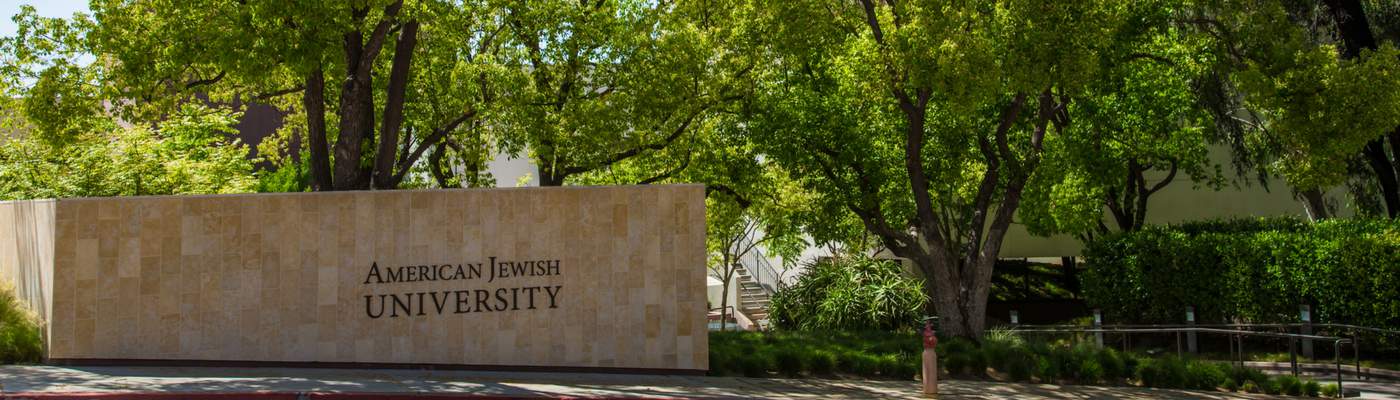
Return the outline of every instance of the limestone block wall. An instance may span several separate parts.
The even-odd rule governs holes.
[[[67,199],[53,203],[53,294],[48,356],[53,360],[213,360],[348,363],[383,363],[706,370],[704,187],[697,185],[653,185],[630,187],[585,187]]]

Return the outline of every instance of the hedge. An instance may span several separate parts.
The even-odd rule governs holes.
[[[1089,305],[1100,308],[1109,321],[1125,323],[1183,323],[1185,306],[1194,306],[1198,322],[1247,321],[1257,323],[1298,322],[1299,304],[1312,304],[1315,322],[1352,324],[1393,329],[1400,327],[1400,221],[1373,219],[1334,219],[1312,224],[1292,217],[1232,220],[1149,227],[1140,231],[1107,236],[1090,244],[1085,253],[1087,270],[1080,275],[1084,295]]]
[[[937,351],[942,374],[961,379],[989,379],[1002,381],[1102,385],[1121,385],[1202,390],[1245,390],[1264,393],[1317,396],[1321,388],[1316,382],[1299,380],[1292,376],[1272,377],[1258,370],[1221,363],[1173,356],[1149,358],[1083,342],[1028,340],[1013,331],[993,329],[983,336],[980,343],[963,338],[940,340]],[[711,332],[709,351],[709,375],[721,376],[845,378],[915,380],[921,373],[921,340],[917,333],[868,331],[860,332],[822,332],[790,331],[786,332]]]

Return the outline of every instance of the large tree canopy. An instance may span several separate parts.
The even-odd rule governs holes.
[[[196,92],[224,105],[252,101],[269,102],[291,112],[288,145],[308,149],[311,187],[317,190],[396,188],[425,154],[452,145],[473,173],[482,169],[481,155],[485,150],[477,121],[492,112],[492,102],[520,73],[494,62],[504,47],[499,14],[483,2],[389,1],[196,1],[114,0],[92,2],[96,25],[86,36],[88,48],[111,69],[107,77],[119,91],[117,98],[132,100],[125,116],[141,119],[159,117],[173,104],[185,102]]]
[[[666,152],[679,142],[690,151],[705,121],[744,95],[743,80],[753,63],[732,43],[735,1],[675,2],[625,1],[586,1],[503,2],[505,28],[515,48],[506,62],[529,75],[528,82],[512,94],[508,113],[500,124],[507,132],[503,137],[504,149],[516,154],[526,150],[539,169],[541,186],[558,186],[568,179],[642,158],[658,172],[627,183],[650,182],[666,178],[664,171],[686,168],[689,151]]]
[[[1215,146],[1229,146],[1237,171],[1283,176],[1317,216],[1326,216],[1320,193],[1345,182],[1379,194],[1392,217],[1400,212],[1400,129],[1400,6],[1377,0],[1005,0],[966,2],[919,0],[549,0],[525,2],[505,0],[93,0],[90,15],[44,19],[28,8],[16,17],[18,35],[0,40],[0,60],[7,124],[0,188],[6,197],[250,191],[253,174],[242,144],[227,139],[231,123],[248,103],[270,104],[288,114],[281,129],[258,148],[278,172],[266,171],[262,187],[321,190],[492,186],[486,163],[496,154],[530,158],[538,168],[540,185],[707,183],[712,252],[725,269],[738,254],[733,239],[759,235],[783,253],[795,253],[810,241],[864,251],[870,243],[913,264],[928,281],[929,304],[951,334],[972,336],[982,332],[992,270],[1013,221],[1040,233],[1093,233],[1142,228],[1152,196],[1174,181],[1217,189],[1228,182],[1210,156]]]
[[[479,186],[494,182],[485,172],[486,161],[500,150],[516,156],[527,152],[541,170],[541,185],[559,185],[576,176],[661,151],[696,132],[696,126],[744,94],[740,82],[752,65],[730,46],[732,5],[720,2],[578,1],[415,1],[393,0],[331,1],[204,0],[101,0],[92,2],[92,16],[66,21],[29,16],[20,21],[24,30],[14,46],[16,53],[66,51],[93,54],[98,60],[89,70],[34,57],[14,63],[33,75],[58,75],[49,81],[80,80],[99,88],[112,114],[133,122],[158,120],[191,100],[235,108],[251,102],[271,103],[289,113],[283,130],[265,147],[274,155],[292,155],[284,164],[306,162],[313,190],[390,189],[429,176],[440,186]],[[46,110],[61,116],[84,104],[64,104]],[[681,157],[659,157],[650,161],[669,160],[678,168]]]
[[[972,4],[916,1],[882,2],[868,0],[856,2],[759,1],[752,19],[760,21],[773,59],[759,77],[761,87],[753,102],[752,134],[765,152],[794,173],[826,204],[854,213],[892,254],[911,260],[929,280],[931,303],[949,334],[978,335],[985,326],[985,308],[992,267],[1028,184],[1048,152],[1062,148],[1055,143],[1073,134],[1070,104],[1083,95],[1107,60],[1111,39],[1123,26],[1124,11],[1120,2],[1015,0]]]

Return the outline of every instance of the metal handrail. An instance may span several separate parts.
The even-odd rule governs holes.
[[[1107,326],[1131,328],[1184,327],[1229,327],[1233,328],[1248,327],[1276,327],[1281,328],[1310,326],[1315,328],[1324,327],[1339,328],[1366,331],[1376,333],[1400,335],[1400,330],[1386,329],[1346,324],[1326,323],[1233,323],[1229,324],[1125,324],[1103,325]],[[1040,328],[1052,328],[1063,327],[1067,328],[1084,327],[1084,325],[1076,325],[1060,324],[1058,325],[1019,325],[1023,326],[1032,326]]]
[[[754,279],[769,295],[773,295],[783,284],[780,278],[781,276],[768,261],[766,256],[761,249],[753,245],[753,237],[745,237],[735,244],[736,248],[744,248],[752,246],[752,248],[747,255],[739,259],[739,265],[744,268],[749,269],[750,274]],[[771,282],[766,285],[764,284],[765,273]],[[746,263],[744,258],[752,258],[751,262]]]
[[[1240,348],[1238,361],[1243,365],[1243,336],[1258,336],[1289,339],[1292,359],[1292,372],[1296,377],[1299,373],[1299,367],[1294,352],[1293,341],[1301,339],[1334,341],[1334,359],[1336,367],[1336,377],[1339,395],[1343,392],[1342,387],[1341,344],[1351,344],[1354,350],[1357,376],[1360,377],[1359,349],[1355,340],[1347,338],[1319,335],[1267,332],[1232,329],[1223,329],[1205,326],[1170,326],[1138,327],[1139,325],[1100,325],[1096,327],[1087,327],[1072,325],[1050,325],[1046,326],[1026,325],[1012,325],[1012,331],[1034,333],[1124,333],[1125,344],[1128,333],[1177,333],[1177,354],[1181,355],[1181,346],[1180,333],[1209,333],[1224,334],[1233,338],[1231,350],[1233,354],[1235,341],[1239,342]]]
[[[1023,332],[1056,332],[1075,333],[1079,332],[1088,333],[1162,333],[1189,332],[1235,334],[1243,334],[1255,336],[1302,339],[1327,340],[1344,339],[1339,337],[1316,335],[1281,333],[1238,330],[1233,330],[1203,327],[1157,328],[1120,328],[1106,325],[1100,328],[1074,329],[1027,329],[1013,328],[1013,330]]]

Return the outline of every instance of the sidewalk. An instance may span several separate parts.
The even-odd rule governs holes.
[[[399,370],[243,368],[112,367],[0,366],[0,381],[6,398],[52,398],[76,395],[95,398],[101,395],[165,393],[168,399],[171,394],[223,397],[216,394],[258,394],[265,398],[322,398],[377,397],[349,395],[403,395],[413,393],[429,393],[461,398],[586,398],[609,397],[651,398],[764,398],[787,399],[844,398],[919,398],[916,381],[881,381],[802,379],[765,379],[714,377],[604,374]],[[1065,386],[966,381],[946,381],[941,385],[942,399],[1105,399],[1124,398],[1243,399],[1262,397],[1237,394],[1116,387]]]

